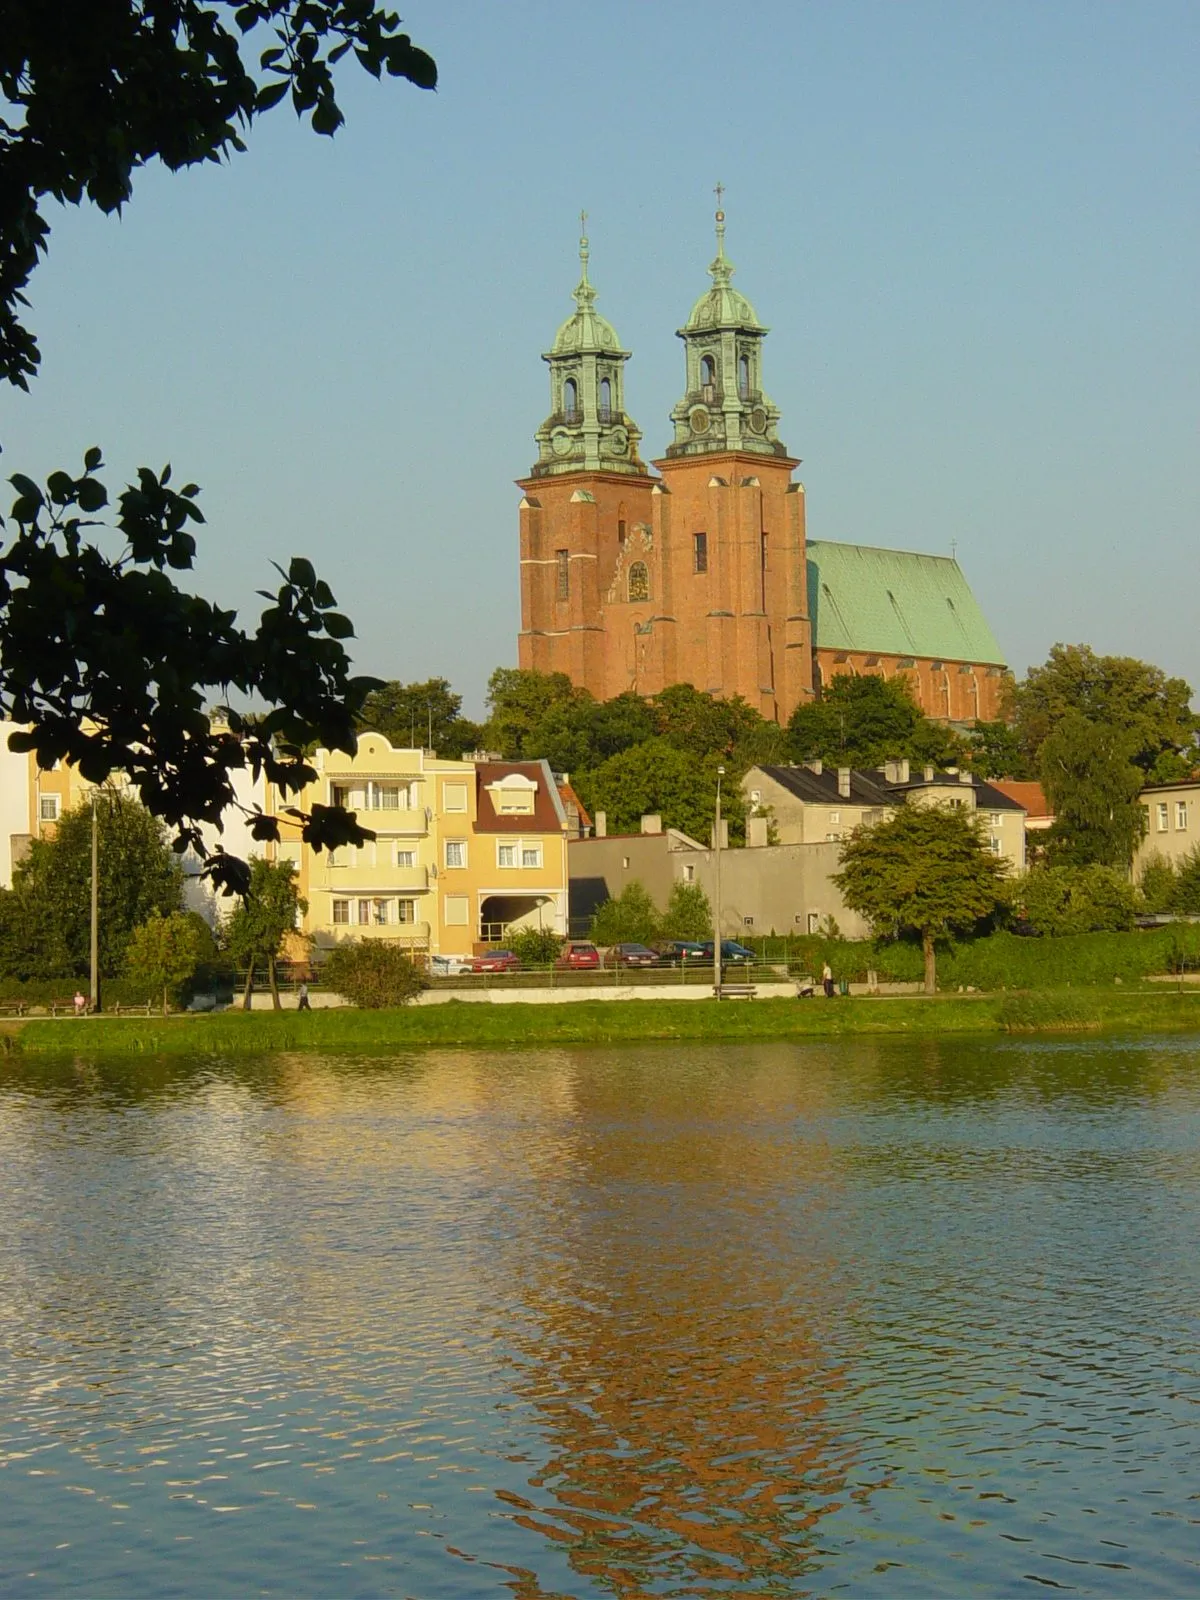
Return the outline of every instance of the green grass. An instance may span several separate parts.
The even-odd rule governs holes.
[[[337,1052],[427,1046],[509,1047],[649,1041],[754,1041],[819,1038],[843,1035],[988,1033],[1105,1028],[1127,1032],[1200,1027],[1200,994],[1129,990],[1070,994],[964,996],[790,1000],[717,1003],[711,1000],[598,1002],[558,1005],[451,1004],[394,1011],[232,1012],[201,1016],[36,1020],[14,1025],[5,1037],[8,1048],[30,1053],[243,1055],[290,1051]]]

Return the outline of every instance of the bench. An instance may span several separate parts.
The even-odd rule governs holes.
[[[8,1001],[0,1001],[0,1015],[13,1015],[19,1017],[24,1017],[27,1007],[27,1002],[20,1000],[10,1000]]]
[[[742,982],[724,983],[718,986],[714,985],[714,995],[718,1000],[733,999],[745,999],[750,1000],[756,997],[756,986],[752,983]]]

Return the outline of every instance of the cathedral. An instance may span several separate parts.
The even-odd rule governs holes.
[[[576,310],[560,327],[549,352],[550,413],[537,432],[538,459],[520,486],[521,666],[543,672],[561,672],[602,700],[629,690],[648,697],[679,681],[724,697],[740,695],[767,718],[784,722],[838,672],[905,677],[926,716],[963,725],[999,716],[1006,669],[998,645],[955,559],[807,539],[804,488],[792,476],[799,463],[779,438],[780,414],[763,387],[764,328],[749,300],[733,286],[734,269],[725,252],[725,215],[718,208],[711,282],[678,332],[684,348],[684,392],[670,414],[674,434],[662,457],[647,465],[640,452],[641,434],[625,407],[625,351],[612,325],[597,312],[586,235],[581,238]]]

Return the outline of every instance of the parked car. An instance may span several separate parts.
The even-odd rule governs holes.
[[[667,943],[660,947],[658,954],[660,960],[664,965],[679,966],[689,963],[705,961],[706,946],[699,941],[685,940],[676,940]],[[712,947],[710,943],[707,947],[707,959],[711,964],[712,956]]]
[[[622,942],[612,947],[611,956],[611,964],[618,967],[645,968],[658,965],[659,958],[655,952],[644,944],[633,942]]]
[[[734,940],[726,939],[721,941],[721,957],[723,965],[754,965],[759,959],[755,952]],[[703,944],[704,959],[711,963],[714,958],[714,943],[710,941]]]
[[[498,948],[472,958],[470,970],[476,973],[487,973],[513,971],[521,969],[522,962],[514,951]]]
[[[565,945],[555,964],[559,969],[574,970],[596,969],[602,965],[600,955],[596,945],[588,941],[572,940]]]
[[[432,976],[456,976],[473,971],[473,958],[469,956],[449,955],[433,955],[429,961],[429,971]]]

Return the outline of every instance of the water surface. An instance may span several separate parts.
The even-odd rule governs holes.
[[[820,1596],[1199,1595],[1200,1038],[1128,1042],[875,1041],[515,1053],[415,1052],[386,1059],[279,1057],[248,1064],[5,1060],[0,1067],[0,1590],[11,1595],[550,1596]]]

